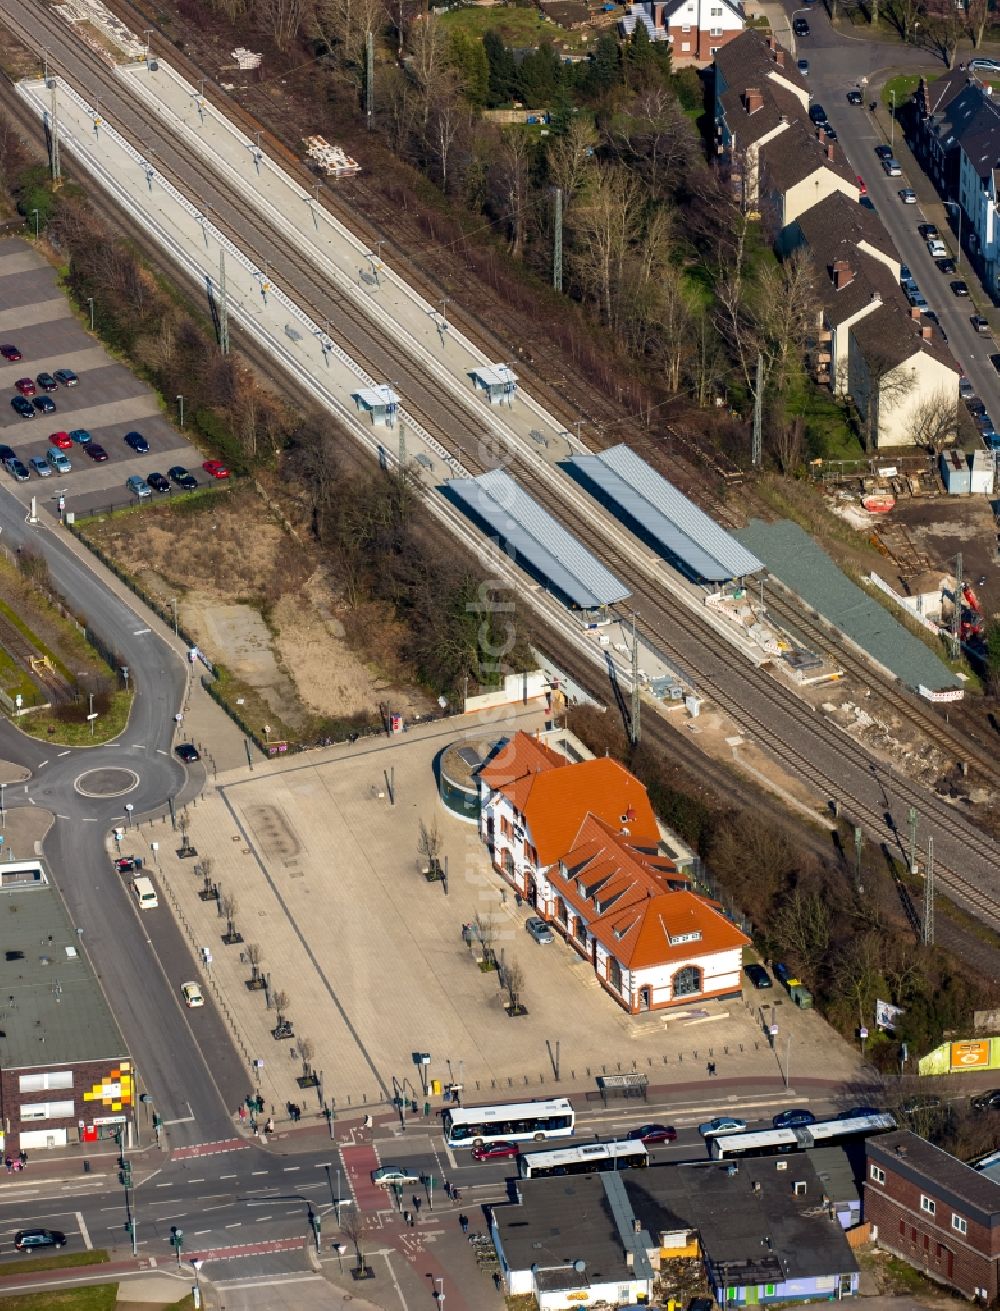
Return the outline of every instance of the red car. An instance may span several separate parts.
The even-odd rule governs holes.
[[[474,1160],[479,1161],[498,1159],[511,1159],[519,1156],[519,1149],[517,1145],[509,1142],[499,1141],[491,1143],[485,1143],[473,1148],[471,1155]]]
[[[34,380],[29,377],[17,379],[14,385],[16,390],[24,397],[31,397],[35,395],[37,389]]]
[[[22,355],[16,346],[9,344],[0,345],[0,355],[5,360],[9,362],[16,362],[22,360]]]
[[[60,431],[49,435],[49,441],[51,445],[61,450],[67,450],[72,449],[73,443],[68,433],[64,431]]]
[[[860,175],[856,175],[856,183],[859,189],[860,196],[867,196],[867,187],[863,179]]]
[[[676,1141],[677,1135],[675,1128],[671,1126],[659,1124],[646,1124],[630,1130],[627,1135],[628,1140],[638,1140],[645,1144],[651,1144]]]
[[[203,462],[202,468],[214,478],[220,480],[224,480],[230,477],[229,471],[221,461],[214,459]]]

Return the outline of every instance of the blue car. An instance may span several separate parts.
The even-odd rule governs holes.
[[[774,1129],[794,1128],[808,1126],[816,1123],[816,1117],[811,1111],[801,1108],[794,1108],[785,1111],[773,1117],[772,1124]]]
[[[89,431],[84,429],[77,429],[71,431],[69,435],[72,441],[77,444],[85,445],[91,442],[92,437]]]
[[[771,971],[775,979],[782,985],[787,986],[789,980],[795,976],[790,968],[783,962],[773,962],[771,966]]]

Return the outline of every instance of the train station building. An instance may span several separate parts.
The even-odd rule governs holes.
[[[644,786],[620,764],[609,758],[572,761],[539,738],[519,732],[501,746],[479,773],[481,803],[480,834],[500,875],[580,955],[589,960],[602,987],[626,1010],[632,1014],[741,993],[742,948],[750,941],[714,901],[700,892],[668,853]]]

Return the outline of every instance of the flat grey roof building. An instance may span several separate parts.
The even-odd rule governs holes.
[[[461,504],[467,513],[498,538],[505,549],[517,563],[571,605],[588,610],[621,601],[629,595],[629,589],[537,502],[505,470],[495,469],[474,478],[448,480],[445,485],[447,493]]]
[[[93,969],[81,949],[66,906],[38,860],[0,864],[0,1053],[5,1071],[126,1058],[126,1045]]]
[[[698,582],[720,582],[757,573],[765,567],[760,560],[626,445],[619,445],[595,455],[575,456],[566,464],[601,504],[605,504],[635,532],[677,565],[684,574]]]

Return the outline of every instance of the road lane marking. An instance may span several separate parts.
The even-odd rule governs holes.
[[[298,1166],[294,1166],[292,1167],[284,1167],[283,1172],[293,1172],[297,1171],[302,1167]]]
[[[204,1176],[199,1178],[193,1178],[188,1181],[194,1183],[198,1183],[205,1182]]]
[[[200,1236],[207,1233],[211,1232],[210,1228],[197,1231],[193,1231],[193,1236]]]
[[[93,1250],[93,1244],[84,1218],[82,1212],[75,1212],[78,1223],[80,1232],[84,1242],[86,1250]]]
[[[58,757],[61,758],[66,756],[70,754],[70,750],[68,749],[62,752],[58,753]]]
[[[273,1218],[269,1215],[267,1216],[262,1216],[257,1218],[256,1222],[261,1223],[259,1222],[268,1221]]]
[[[40,769],[46,766],[50,760],[46,759],[39,763],[38,768]]]
[[[67,815],[57,813],[57,819],[65,820],[69,820],[70,817]]]
[[[235,1178],[238,1176],[234,1173],[230,1174],[226,1174],[219,1176],[219,1179],[228,1179]]]
[[[235,1223],[228,1224],[224,1227],[228,1230],[238,1227],[242,1227],[242,1222],[233,1222]]]
[[[262,1170],[256,1171],[251,1172],[252,1176],[258,1176],[267,1174],[269,1172],[266,1170]]]
[[[164,1127],[191,1122],[193,1122],[196,1118],[192,1113],[187,1116],[168,1120],[162,1122]]]
[[[134,630],[133,633],[134,636],[144,635],[150,633],[151,629],[147,627],[139,630]]]
[[[166,1182],[162,1182],[155,1185],[158,1188],[162,1188],[175,1186],[173,1181],[168,1181]]]

